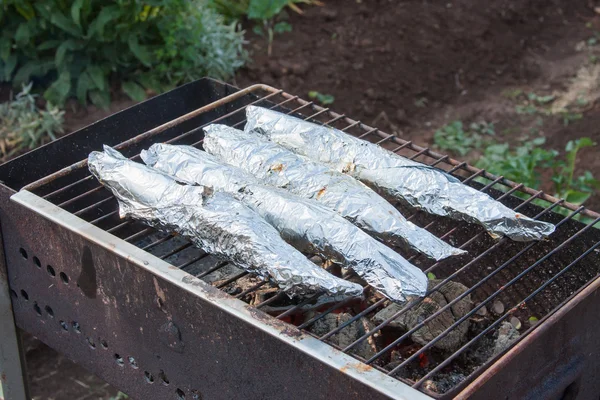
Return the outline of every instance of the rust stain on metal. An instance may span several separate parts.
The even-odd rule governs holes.
[[[5,373],[3,372],[1,375],[0,380],[1,378],[2,382],[7,382],[7,378]]]
[[[262,322],[276,329],[281,333],[289,337],[296,338],[300,338],[304,336],[303,332],[294,326],[274,318],[267,314],[251,306],[247,306],[247,308],[253,318]]]
[[[361,373],[371,372],[370,371],[374,368],[369,365],[359,362],[355,363],[352,363],[348,364],[340,369],[341,372],[346,373],[351,370],[355,370]]]
[[[163,289],[160,286],[156,277],[153,277],[153,280],[155,289],[157,296],[161,299],[163,303],[166,302],[166,296]]]

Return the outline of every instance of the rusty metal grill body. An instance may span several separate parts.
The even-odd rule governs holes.
[[[7,278],[16,324],[135,398],[200,399],[245,397],[250,398],[426,398],[431,397],[512,398],[598,398],[600,361],[599,256],[600,231],[593,227],[600,215],[421,147],[266,85],[257,85],[241,90],[206,78],[151,99],[0,166],[0,214]],[[470,251],[469,255],[436,263],[414,253],[403,253],[412,263],[443,280],[431,290],[435,291],[451,280],[465,284],[476,306],[450,328],[393,367],[384,366],[392,350],[404,342],[428,320],[406,332],[400,332],[368,360],[355,355],[352,349],[388,327],[390,318],[343,349],[329,343],[332,337],[363,316],[370,316],[389,303],[383,298],[354,309],[353,319],[318,337],[309,328],[326,315],[349,307],[346,302],[311,308],[312,297],[274,316],[264,313],[283,296],[278,292],[260,303],[247,304],[252,293],[270,286],[263,281],[232,295],[224,292],[231,283],[249,277],[175,236],[160,234],[138,222],[119,220],[116,200],[89,175],[85,162],[88,153],[108,143],[138,162],[140,150],[155,142],[202,146],[202,127],[215,122],[243,128],[245,107],[250,104],[271,108],[335,127],[416,160],[443,169],[527,215],[557,224],[557,230],[548,241],[521,244],[505,239],[495,241],[479,227],[403,209],[409,219],[457,247]],[[502,322],[513,316],[526,320],[526,315],[536,315],[541,321],[523,332],[515,344],[471,372],[465,380],[443,395],[427,392],[424,381],[447,370],[481,339],[492,334]],[[438,356],[425,372],[412,381],[399,375],[465,319],[499,299],[508,307],[456,352]],[[403,307],[394,318],[420,303],[416,299]],[[575,219],[582,217],[592,222],[584,224]],[[452,302],[429,319],[452,306]]]

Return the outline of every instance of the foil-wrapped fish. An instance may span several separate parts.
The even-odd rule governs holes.
[[[204,146],[207,151],[224,161],[248,171],[265,183],[274,186],[283,188],[302,197],[313,199],[330,208],[357,226],[388,243],[418,251],[435,260],[466,253],[451,246],[427,231],[406,220],[398,210],[372,190],[360,182],[347,175],[333,171],[326,166],[313,162],[255,134],[245,132],[223,125],[214,124],[205,128]]]
[[[147,164],[184,182],[208,186],[231,193],[239,200],[253,209],[280,232],[283,238],[298,249],[308,253],[316,253],[340,263],[353,270],[373,287],[393,301],[404,301],[407,295],[424,296],[427,286],[427,278],[422,271],[395,252],[350,223],[333,211],[312,200],[300,197],[281,189],[260,184],[253,176],[240,169],[224,163],[207,153],[192,147],[155,144],[147,151],[142,152],[141,157]]]
[[[365,183],[389,197],[402,201],[410,206],[422,209],[432,214],[439,215],[481,224],[494,236],[504,235],[516,241],[540,240],[552,233],[556,227],[550,223],[534,220],[514,211],[482,192],[463,184],[459,180],[440,170],[405,158],[372,143],[353,137],[333,128],[319,125],[277,112],[250,105],[247,109],[247,118],[246,131],[256,131],[270,140],[310,159],[327,165],[337,171],[344,172]]]
[[[105,146],[104,152],[92,152],[88,159],[89,169],[103,185],[112,191],[119,203],[120,216],[141,220],[161,230],[174,231],[189,239],[197,246],[208,252],[226,259],[244,269],[276,284],[289,295],[302,295],[322,291],[333,297],[359,296],[362,292],[362,286],[336,277],[311,262],[303,255],[281,239],[279,233],[252,210],[226,193],[214,192],[210,188],[183,184],[164,174],[139,163],[132,162],[110,147]]]

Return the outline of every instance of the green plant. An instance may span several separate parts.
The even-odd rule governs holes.
[[[332,104],[335,100],[335,96],[328,94],[323,94],[317,91],[310,91],[308,94],[309,98],[314,99],[315,99],[320,103],[324,105],[328,105]]]
[[[516,182],[523,183],[529,187],[538,188],[540,184],[540,179],[539,168],[545,168],[552,167],[552,162],[558,154],[555,150],[546,150],[541,147],[545,142],[545,138],[537,138],[526,142],[514,149],[511,149],[509,144],[505,143],[499,144],[498,143],[487,146],[483,154],[477,162],[476,166],[493,174],[503,176],[508,179]]]
[[[298,4],[317,5],[323,5],[322,1],[316,0],[209,0],[207,3],[221,14],[232,20],[239,20],[247,16],[251,10],[259,20],[270,18],[279,13],[286,6],[298,13],[302,15],[303,11],[298,6]]]
[[[45,88],[44,97],[55,104],[62,104],[68,96],[76,96],[83,104],[89,100],[104,108],[109,104],[111,88],[119,88],[136,100],[144,99],[147,90],[159,92],[178,84],[207,75],[223,79],[230,77],[244,63],[243,34],[232,24],[225,24],[223,18],[201,1],[169,0],[73,0],[4,0],[0,13],[0,22],[3,27],[0,37],[0,80],[11,81],[14,87],[31,80]]]
[[[495,135],[494,125],[486,122],[470,124],[466,131],[462,121],[456,120],[444,126],[436,131],[434,135],[434,144],[441,149],[450,151],[459,154],[463,156],[467,154],[475,148],[481,147],[484,143],[485,136],[491,136]]]
[[[575,176],[575,170],[577,155],[580,150],[586,147],[591,147],[597,145],[589,138],[583,138],[573,141],[569,141],[565,148],[565,160],[558,158],[559,153],[554,150],[547,150],[541,147],[545,142],[545,138],[536,138],[513,149],[507,144],[495,144],[488,146],[476,165],[481,168],[493,174],[503,176],[512,181],[519,182],[536,189],[540,187],[540,176],[546,171],[551,171],[555,196],[575,204],[583,204],[596,190],[600,189],[600,181],[596,180],[590,171],[584,171],[580,176]],[[559,210],[564,213],[568,210]]]
[[[62,126],[65,112],[47,102],[45,110],[39,109],[36,105],[36,95],[31,93],[32,83],[23,87],[22,91],[18,93],[15,99],[2,104],[0,104],[0,153],[3,161],[23,149],[32,149],[48,139],[55,140],[56,135],[63,132]]]
[[[587,147],[592,147],[596,145],[590,138],[584,137],[574,141],[572,140],[567,143],[565,150],[565,159],[556,161],[554,168],[554,173],[552,179],[555,185],[556,196],[574,204],[583,204],[596,190],[600,189],[600,181],[595,179],[590,171],[586,171],[580,176],[575,177],[575,171],[577,155],[580,150]]]
[[[122,400],[129,399],[128,395],[122,392],[118,392],[116,396],[111,396],[109,400]]]

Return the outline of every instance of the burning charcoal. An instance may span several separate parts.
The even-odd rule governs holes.
[[[444,285],[440,289],[424,299],[421,303],[405,312],[389,324],[389,326],[408,331],[469,289],[460,283],[450,281]],[[469,294],[449,308],[412,334],[411,339],[417,343],[424,345],[428,343],[438,336],[460,318],[470,311],[473,305]],[[441,350],[452,351],[456,350],[464,341],[469,328],[469,321],[466,320],[433,345]],[[374,322],[378,324],[389,318],[402,309],[402,305],[393,304],[378,312],[373,318]],[[441,282],[441,280],[429,280],[429,291]]]
[[[513,316],[513,317],[510,318],[510,322],[513,327],[518,330],[520,330],[522,326],[521,321],[517,318]]]
[[[345,327],[339,332],[329,338],[330,342],[342,348],[344,348],[351,344],[366,333],[374,328],[373,324],[365,318],[361,318]],[[313,333],[319,336],[322,336],[348,321],[353,317],[348,313],[340,313],[338,314],[328,314],[314,323],[309,329]],[[368,359],[378,352],[378,348],[376,344],[376,335],[372,335],[353,348],[350,352],[355,354],[363,358]]]
[[[484,305],[479,309],[477,310],[476,314],[480,315],[481,316],[486,316],[488,312],[487,309],[488,308]]]
[[[501,301],[497,300],[493,303],[492,307],[492,311],[496,314],[499,315],[504,313],[505,308],[503,303]]]
[[[447,373],[440,373],[435,375],[430,379],[426,380],[423,384],[423,388],[424,388],[432,392],[442,394],[448,391],[466,379],[465,375],[458,373],[451,372]]]
[[[498,331],[498,335],[495,341],[494,350],[493,354],[494,356],[500,353],[510,346],[520,335],[517,329],[510,323],[505,321],[500,324]]]

